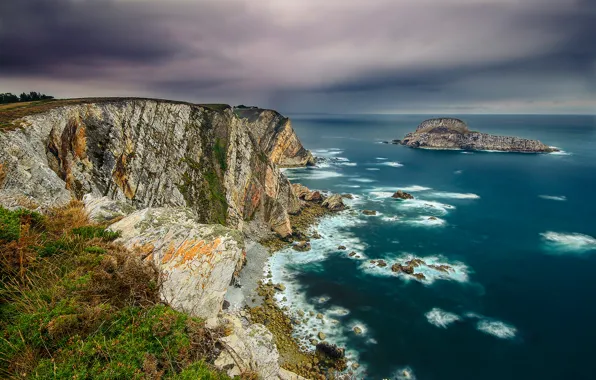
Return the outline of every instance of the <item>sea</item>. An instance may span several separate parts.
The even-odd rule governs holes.
[[[312,249],[306,253],[285,249],[272,256],[265,271],[272,271],[273,281],[285,283],[286,291],[276,297],[301,323],[295,327],[295,336],[307,346],[323,332],[327,341],[344,347],[354,379],[476,380],[481,379],[596,379],[596,300],[596,116],[525,115],[454,115],[466,121],[471,129],[489,133],[537,139],[562,151],[548,154],[421,150],[381,142],[401,138],[430,115],[291,115],[293,126],[305,147],[322,160],[314,167],[284,170],[290,180],[324,192],[353,194],[348,210],[326,217],[314,227],[324,238],[311,241]],[[415,271],[425,276],[418,279],[391,271],[391,265],[417,258],[424,261]],[[398,189],[412,194],[416,199],[401,201],[390,197]],[[362,210],[375,210],[377,215],[363,215]],[[388,264],[384,268],[375,264],[380,258]],[[437,269],[442,265],[450,266],[447,272]]]

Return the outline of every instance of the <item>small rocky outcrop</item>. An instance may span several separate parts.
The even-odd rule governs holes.
[[[336,248],[339,250],[345,250],[347,249],[346,246],[342,245],[340,245]]]
[[[363,209],[362,214],[369,216],[373,216],[377,215],[377,211],[371,210],[364,210]]]
[[[220,225],[205,225],[196,222],[196,217],[190,208],[152,208],[138,211],[111,225],[110,229],[121,233],[119,240],[124,246],[141,255],[143,259],[152,261],[160,271],[162,280],[160,295],[162,300],[178,311],[203,318],[215,317],[221,309],[229,285],[234,274],[238,272],[244,262],[244,239],[240,232]]]
[[[345,209],[346,207],[344,203],[343,202],[342,196],[338,194],[334,194],[327,198],[323,201],[322,205],[331,211],[341,211]]]
[[[405,200],[408,199],[414,199],[414,196],[408,193],[401,190],[397,190],[392,196],[392,198]]]
[[[509,136],[498,136],[469,130],[468,126],[461,120],[452,118],[438,118],[423,121],[417,128],[415,132],[409,133],[401,140],[395,140],[395,143],[414,148],[478,150],[486,150],[529,153],[547,153],[557,151],[558,149],[550,147],[537,140],[528,139]]]
[[[345,349],[341,348],[336,345],[330,344],[326,342],[321,342],[316,345],[316,350],[317,354],[321,354],[321,355],[335,360],[339,359],[343,359],[345,356]]]
[[[298,242],[293,245],[293,249],[297,251],[304,252],[311,250],[311,246],[310,242],[306,241],[302,241]]]

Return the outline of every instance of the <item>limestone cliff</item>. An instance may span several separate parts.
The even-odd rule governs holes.
[[[409,133],[401,140],[395,140],[395,143],[415,148],[444,149],[486,150],[531,153],[546,153],[558,150],[548,146],[536,140],[507,136],[500,136],[470,131],[465,123],[459,119],[447,118],[440,118],[438,119],[430,119],[423,122],[418,126],[415,132]]]
[[[303,147],[294,131],[288,118],[284,117],[275,111],[256,108],[237,107],[234,110],[238,116],[248,121],[251,133],[255,136],[260,147],[268,156],[271,161],[281,167],[292,167],[310,165],[314,165],[314,158],[310,152]]]
[[[177,102],[142,99],[86,99],[52,103],[53,107],[13,120],[11,130],[0,131],[0,161],[4,178],[0,185],[0,202],[6,204],[29,200],[44,206],[62,204],[74,197],[79,198],[88,193],[125,202],[137,209],[165,206],[191,208],[199,223],[218,223],[242,230],[261,230],[268,226],[282,236],[290,235],[291,229],[288,214],[299,211],[300,205],[288,181],[275,165],[305,165],[312,159],[311,154],[302,147],[288,120],[274,111],[255,110],[253,116],[237,116],[230,106],[203,106]]]

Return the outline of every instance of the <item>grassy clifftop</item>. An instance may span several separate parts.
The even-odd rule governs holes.
[[[205,329],[202,321],[188,316],[158,302],[159,278],[157,269],[113,242],[118,235],[88,221],[79,203],[72,203],[68,207],[52,210],[44,215],[28,211],[10,211],[0,207],[0,378],[147,379],[228,379],[209,365],[219,353],[215,343],[222,332]]]
[[[26,116],[46,112],[55,108],[71,105],[118,102],[137,100],[148,100],[178,104],[187,104],[193,106],[198,106],[209,109],[213,111],[222,111],[231,107],[226,104],[196,104],[185,102],[159,99],[139,98],[113,97],[105,98],[88,98],[72,99],[48,100],[16,103],[0,105],[0,131],[5,130],[9,130],[19,127],[11,122]]]

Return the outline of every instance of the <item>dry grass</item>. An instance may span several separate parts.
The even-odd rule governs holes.
[[[79,99],[46,100],[20,103],[13,103],[0,106],[0,131],[5,130],[13,130],[21,126],[12,122],[26,116],[47,112],[56,108],[71,105],[99,103],[112,103],[135,100],[150,100],[160,102],[166,102],[176,104],[185,104],[193,106],[199,106],[214,111],[222,111],[231,107],[225,104],[194,104],[186,102],[157,99],[139,98],[83,98]]]

